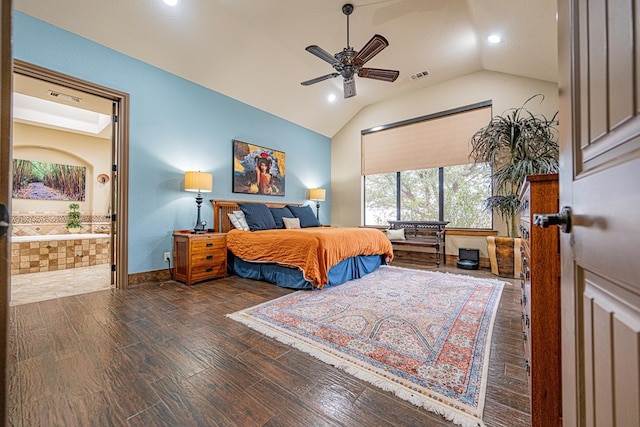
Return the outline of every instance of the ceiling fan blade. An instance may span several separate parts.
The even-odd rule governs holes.
[[[333,65],[337,63],[340,63],[334,56],[323,49],[316,45],[311,45],[305,48],[306,50],[314,55],[327,62]]]
[[[382,35],[375,34],[367,43],[358,53],[354,58],[354,62],[360,66],[361,66],[367,62],[390,44],[388,42]]]
[[[399,71],[395,70],[382,69],[374,68],[363,68],[359,70],[358,75],[360,77],[373,79],[390,82],[394,82],[399,76]]]
[[[340,73],[335,72],[330,74],[329,74],[312,79],[302,82],[301,81],[301,85],[308,86],[328,79],[336,77],[340,75]]]
[[[344,85],[343,83],[344,93],[344,99],[352,97],[356,95],[356,87],[355,80],[354,78],[350,78],[348,79],[344,79]]]

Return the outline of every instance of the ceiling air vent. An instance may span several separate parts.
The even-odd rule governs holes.
[[[423,71],[419,72],[410,76],[410,79],[413,80],[417,80],[421,78],[425,77],[429,75],[429,71]]]
[[[51,90],[49,90],[48,93],[49,95],[58,99],[59,99],[71,102],[80,103],[82,98],[74,96],[66,94]]]

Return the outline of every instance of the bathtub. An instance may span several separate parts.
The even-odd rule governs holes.
[[[111,236],[107,234],[61,234],[55,235],[11,236],[11,275],[43,272],[91,266],[109,263],[111,258],[110,242]]]

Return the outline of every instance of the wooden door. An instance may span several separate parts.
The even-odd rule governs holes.
[[[640,425],[640,124],[640,3],[636,0],[559,0],[559,18],[560,164],[560,204],[573,208],[571,233],[561,233],[562,273],[562,342],[563,420],[565,426],[584,426],[619,427]]]
[[[10,0],[3,0],[0,7],[0,125],[0,204],[5,206],[10,213],[10,177],[11,117],[12,71],[11,60],[12,56],[11,47],[11,24],[12,4]],[[8,330],[10,263],[9,241],[6,234],[0,236],[0,388],[0,426],[4,426],[7,420],[8,388],[7,382],[8,378]]]

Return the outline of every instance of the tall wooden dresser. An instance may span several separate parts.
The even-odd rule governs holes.
[[[559,229],[555,226],[544,228],[534,225],[534,214],[554,214],[559,211],[558,174],[529,175],[523,184],[520,194],[521,205],[520,226],[522,261],[521,281],[522,295],[522,318],[523,336],[531,402],[532,427],[553,427],[562,425],[560,332],[560,264]]]

